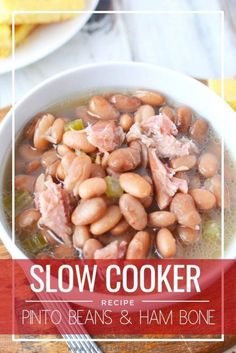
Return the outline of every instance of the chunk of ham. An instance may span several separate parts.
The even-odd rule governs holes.
[[[94,254],[94,259],[120,259],[124,258],[126,251],[127,247],[127,243],[126,241],[122,241],[120,242],[117,240],[115,240],[103,248],[99,249],[96,250]]]
[[[136,140],[139,140],[148,147],[155,147],[155,143],[152,138],[145,135],[142,131],[140,123],[136,122],[131,127],[129,131],[126,135],[127,142],[129,143]]]
[[[178,139],[176,137],[178,131],[174,123],[165,115],[160,114],[156,116],[150,117],[140,124],[138,122],[133,125],[127,135],[127,140],[128,142],[136,140],[139,140],[149,148],[150,147],[155,148],[157,153],[160,158],[173,158],[181,156],[187,155],[198,152],[197,146],[189,139],[185,137]]]
[[[72,227],[70,222],[70,218],[72,210],[71,200],[69,194],[59,185],[51,181],[45,181],[45,190],[35,193],[35,202],[41,214],[41,216],[39,220],[39,224],[48,228],[63,240],[65,244],[69,245],[71,243]]]
[[[115,121],[113,120],[109,120],[111,121],[99,121],[93,125],[91,125],[86,129],[87,133],[87,138],[90,143],[98,148],[100,152],[110,152],[114,150],[121,145],[124,140],[125,136],[125,135],[121,127],[116,125]]]
[[[154,183],[156,191],[156,199],[158,206],[161,210],[166,208],[169,204],[172,198],[178,190],[187,193],[188,189],[187,181],[179,178],[174,177],[172,170],[164,165],[157,156],[155,149],[151,148],[149,150],[149,162]]]
[[[154,139],[155,143],[156,151],[159,157],[164,158],[168,158],[173,159],[173,158],[187,155],[198,152],[198,150],[196,146],[192,141],[187,138],[184,138],[178,139],[172,135],[154,135],[153,139]]]
[[[144,133],[149,136],[149,135],[153,134],[170,135],[177,135],[178,131],[176,126],[167,116],[163,114],[159,114],[159,115],[152,116],[147,119],[143,122],[141,123],[141,127]]]

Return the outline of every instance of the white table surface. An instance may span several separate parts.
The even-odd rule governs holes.
[[[16,100],[33,87],[48,77],[61,71],[81,64],[109,60],[128,60],[145,61],[178,70],[199,78],[220,77],[221,71],[221,57],[222,51],[220,39],[221,20],[219,14],[201,14],[197,13],[187,14],[154,13],[150,14],[106,15],[101,21],[90,23],[70,41],[51,55],[27,67],[16,72]],[[225,10],[225,26],[224,43],[225,77],[232,77],[236,76],[236,0],[122,0],[111,0],[112,9],[119,10],[139,10],[190,11],[203,10],[207,11],[218,10]],[[11,73],[0,75],[0,108],[11,103]]]
[[[199,78],[218,78],[221,74],[221,56],[224,51],[224,69],[226,77],[236,77],[236,0],[120,0],[113,0],[111,5],[113,10],[142,11],[146,10],[171,11],[192,11],[203,10],[207,11],[224,10],[225,25],[224,32],[224,50],[222,50],[220,39],[221,27],[221,19],[219,14],[201,14],[197,13],[187,14],[180,13],[138,14],[125,14],[121,15],[115,14],[107,15],[99,21],[89,23],[70,41],[51,55],[27,67],[16,72],[16,100],[21,97],[33,87],[52,75],[64,70],[83,64],[115,60],[128,60],[143,61],[168,67]],[[0,108],[11,103],[11,73],[0,75]],[[226,352],[231,353],[233,348]]]

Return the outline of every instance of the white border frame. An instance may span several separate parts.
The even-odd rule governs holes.
[[[183,11],[179,10],[175,10],[131,11],[115,10],[103,11],[53,11],[28,11],[20,10],[12,12],[12,172],[13,176],[12,181],[12,238],[15,245],[15,16],[18,14],[79,14],[83,13],[98,14],[153,14],[151,15],[160,14],[216,14],[220,15],[221,24],[220,27],[220,56],[221,97],[224,98],[224,10],[198,10],[194,11],[188,10]],[[221,296],[222,300],[221,305],[221,326],[223,333],[221,334],[221,338],[215,339],[195,338],[190,338],[166,339],[162,338],[158,339],[139,339],[135,338],[131,339],[116,339],[112,338],[102,339],[75,339],[70,341],[82,342],[86,341],[103,342],[224,342],[224,273],[222,273],[221,282]],[[221,194],[222,198],[221,215],[221,259],[224,259],[224,189],[222,186]],[[23,339],[15,338],[15,334],[12,334],[12,342],[52,342],[67,341],[63,338],[59,339]],[[224,136],[222,133],[221,142],[222,147],[221,154],[221,162],[222,168],[221,175],[223,181],[224,179]],[[13,276],[13,293],[14,295],[15,287],[14,275]],[[15,303],[13,294],[12,305],[14,310]],[[14,327],[14,319],[13,321],[13,329]]]

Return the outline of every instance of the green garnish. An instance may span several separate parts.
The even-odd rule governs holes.
[[[65,129],[63,130],[67,131],[74,130],[83,130],[84,128],[84,124],[82,119],[77,119],[70,121],[67,123],[66,122]]]
[[[32,203],[33,202],[33,198],[31,194],[27,191],[20,190],[16,190],[15,193],[15,211],[16,215],[20,212],[25,208],[30,206]],[[3,197],[3,202],[5,211],[7,215],[7,216],[11,217],[12,215],[12,194],[10,193]]]
[[[22,245],[25,250],[30,253],[36,254],[40,251],[46,248],[48,245],[47,241],[45,239],[41,233],[37,233],[31,237],[26,239],[23,241],[22,240]]]
[[[218,240],[220,239],[221,232],[221,228],[219,223],[213,220],[208,220],[210,221],[206,221],[203,225],[203,234],[202,234],[205,239],[209,239]]]
[[[123,194],[123,190],[120,185],[119,180],[111,176],[107,176],[106,178],[105,176],[106,185],[107,183],[106,195],[111,198],[118,198]]]

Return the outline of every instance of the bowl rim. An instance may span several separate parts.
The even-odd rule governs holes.
[[[215,100],[217,99],[219,103],[229,115],[229,119],[231,118],[236,119],[236,114],[234,110],[223,99],[210,89],[204,84],[196,79],[184,73],[158,65],[152,64],[146,62],[142,62],[127,60],[129,61],[105,61],[97,63],[91,63],[77,66],[60,72],[56,74],[49,77],[34,87],[30,90],[14,104],[3,120],[0,125],[0,137],[4,130],[9,123],[13,124],[14,117],[16,109],[20,109],[21,105],[34,94],[42,88],[50,84],[55,82],[60,79],[62,79],[74,73],[78,74],[83,71],[87,70],[96,69],[104,69],[108,67],[125,67],[130,66],[142,69],[146,68],[150,70],[160,70],[165,73],[165,72],[171,75],[175,75],[175,77],[187,81],[196,87],[202,90],[203,95],[205,90],[207,95],[213,96]],[[9,252],[13,258],[24,259],[29,259],[19,247],[13,241],[9,233],[0,220],[0,224],[1,238],[4,244]],[[225,258],[232,258],[231,254],[230,252],[230,256],[226,255]],[[236,236],[233,241],[236,246]],[[236,258],[236,255],[232,256]]]

